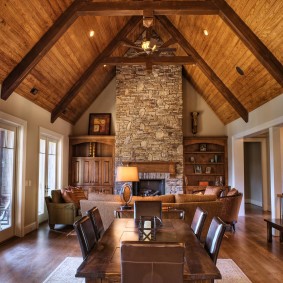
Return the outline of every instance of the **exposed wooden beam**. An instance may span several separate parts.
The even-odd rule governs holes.
[[[1,98],[6,101],[12,93],[19,85],[24,79],[36,64],[40,61],[51,48],[58,39],[62,36],[72,23],[76,20],[78,7],[82,4],[82,0],[77,0],[70,5],[42,37],[26,55],[22,60],[12,71],[6,78],[3,82],[1,93]]]
[[[196,63],[192,56],[146,56],[144,57],[136,57],[132,58],[128,57],[112,57],[104,58],[102,61],[103,64],[110,65],[146,65],[151,63],[153,65],[169,65],[167,64],[176,65],[189,65],[194,64]]]
[[[93,74],[97,68],[102,62],[105,57],[109,56],[120,43],[120,41],[130,33],[133,29],[142,19],[141,17],[132,17],[127,23],[124,27],[113,39],[103,51],[99,54],[88,68],[83,74],[80,78],[71,88],[59,103],[54,109],[51,114],[51,123],[53,123],[60,115],[68,105],[73,99],[83,86]]]
[[[145,10],[152,10],[154,15],[211,15],[218,14],[218,10],[214,4],[209,1],[129,1],[113,2],[112,1],[110,5],[107,1],[104,2],[86,2],[80,9],[79,14],[84,15],[115,16],[131,16],[136,15],[143,16]]]
[[[157,19],[171,35],[173,37],[177,40],[178,43],[188,55],[192,55],[196,62],[198,66],[202,71],[214,85],[227,101],[243,119],[246,122],[248,122],[248,112],[240,102],[213,71],[197,52],[171,22],[166,16],[157,16]]]
[[[252,52],[255,56],[260,62],[269,72],[280,85],[283,86],[283,66],[271,52],[245,23],[235,12],[224,0],[211,0],[219,9],[219,14],[224,21],[235,33]]]

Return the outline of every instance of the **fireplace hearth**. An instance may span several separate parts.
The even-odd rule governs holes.
[[[133,183],[133,195],[138,196],[145,196],[164,195],[165,193],[165,179],[140,179],[140,181],[138,182]]]

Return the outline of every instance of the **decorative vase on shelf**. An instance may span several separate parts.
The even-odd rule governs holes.
[[[217,177],[216,176],[215,182],[215,186],[219,186],[220,184],[219,178]]]
[[[219,162],[218,161],[218,156],[216,154],[214,157],[215,163]]]

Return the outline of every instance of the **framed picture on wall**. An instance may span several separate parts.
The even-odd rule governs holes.
[[[111,117],[111,113],[90,113],[89,118],[89,132],[88,130],[89,135],[110,135]]]

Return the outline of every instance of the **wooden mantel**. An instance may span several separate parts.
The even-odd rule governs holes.
[[[169,161],[144,161],[136,162],[127,161],[123,162],[123,165],[133,166],[137,166],[140,173],[170,173],[171,178],[172,177],[175,176],[176,172],[176,166],[177,162]]]

